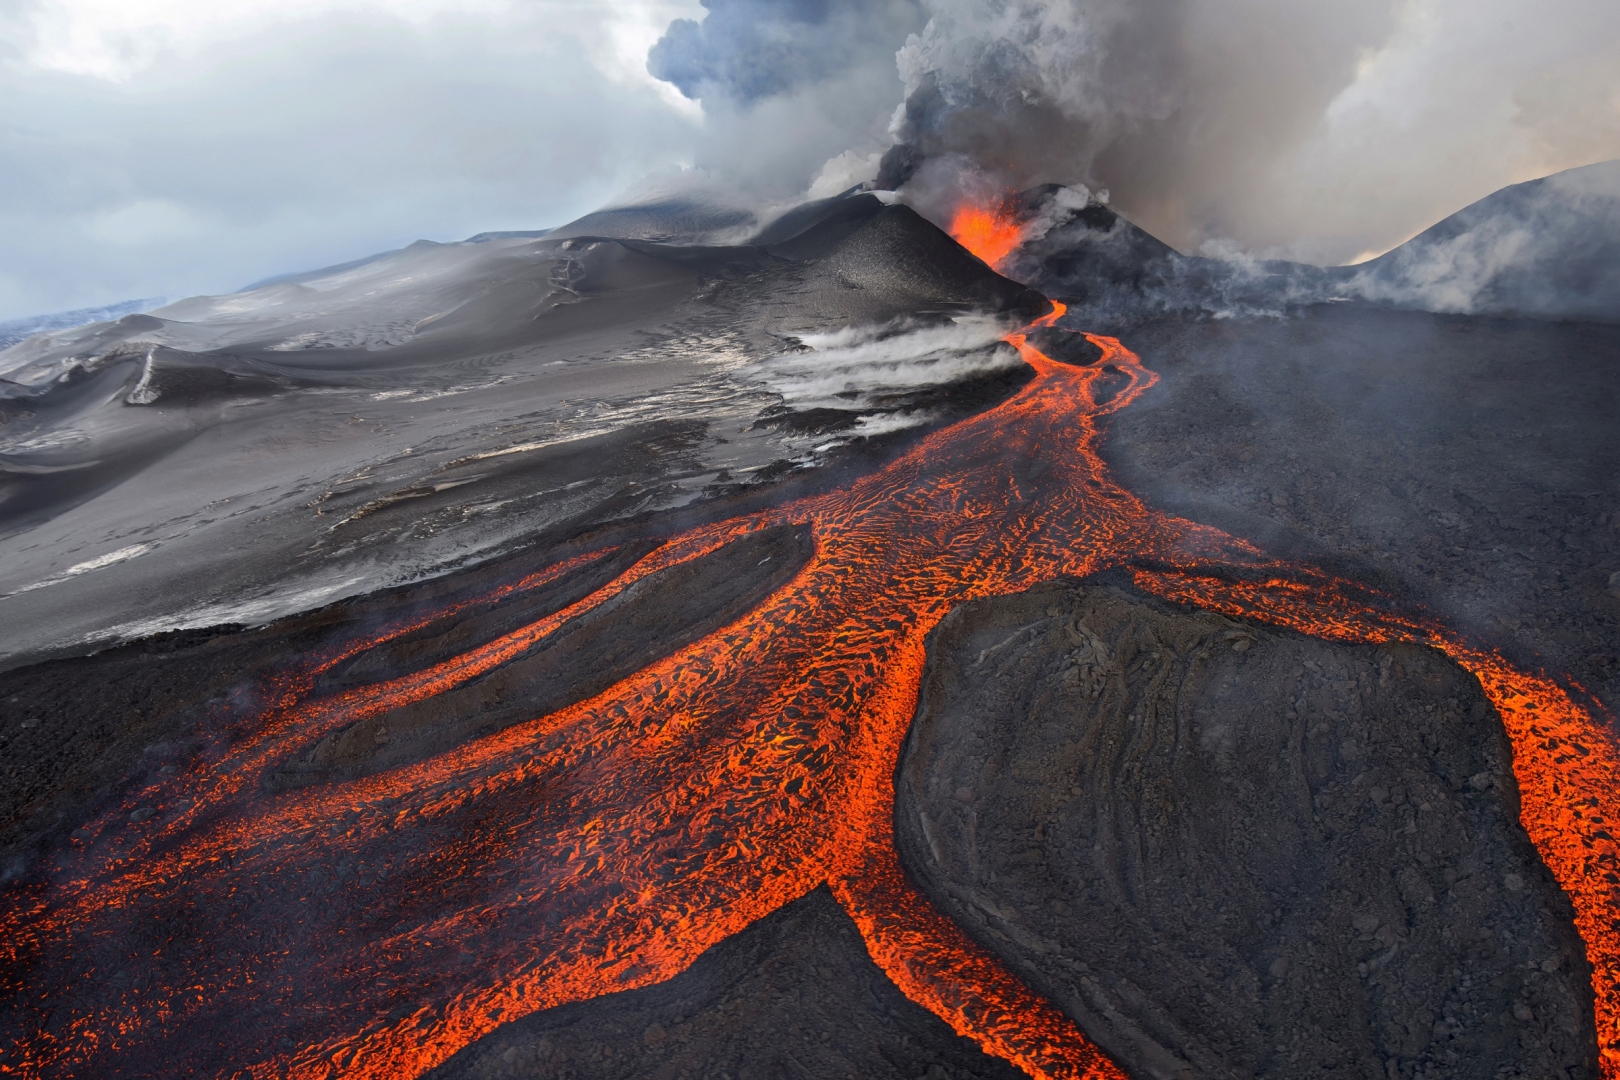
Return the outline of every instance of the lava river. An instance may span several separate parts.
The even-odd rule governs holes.
[[[352,640],[265,690],[268,702],[248,733],[220,742],[162,788],[154,820],[130,824],[134,802],[111,810],[55,856],[51,886],[10,898],[0,929],[8,1072],[29,1075],[413,1076],[501,1024],[535,1010],[668,979],[712,945],[825,882],[855,921],[873,957],[906,994],[985,1047],[1039,1077],[1121,1075],[1062,1013],[1035,996],[909,885],[892,845],[893,774],[918,693],[928,633],[956,603],[1122,565],[1155,594],[1347,640],[1408,638],[1436,643],[1477,674],[1502,713],[1515,747],[1525,827],[1573,900],[1594,968],[1605,1075],[1616,1076],[1617,866],[1608,827],[1618,797],[1615,744],[1580,688],[1517,669],[1384,597],[1264,554],[1217,531],[1153,511],[1112,481],[1096,452],[1099,417],[1128,405],[1155,380],[1117,340],[1092,336],[1103,357],[1087,367],[1056,363],[1015,333],[1008,337],[1037,375],[1010,401],[924,438],[900,459],[844,488],[673,536],[614,582],[557,614],[409,676],[319,699],[309,691],[318,672],[379,642]],[[427,760],[362,779],[271,793],[267,772],[327,732],[472,680],[647,574],[701,556],[742,535],[786,523],[810,529],[815,553],[799,573],[745,616],[579,704],[499,731]],[[513,594],[574,571],[582,558],[506,587]]]

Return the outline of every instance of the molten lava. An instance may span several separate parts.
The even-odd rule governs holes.
[[[1022,226],[1009,214],[1002,210],[968,204],[958,209],[953,216],[948,231],[957,242],[993,269],[999,269],[1022,239]]]
[[[1155,594],[1347,640],[1409,639],[1439,645],[1480,677],[1513,738],[1525,826],[1574,904],[1594,968],[1605,1075],[1617,1076],[1620,870],[1609,828],[1620,808],[1616,745],[1579,691],[1522,671],[1367,589],[1264,556],[1244,541],[1152,510],[1112,481],[1096,452],[1099,417],[1132,403],[1156,378],[1113,338],[1091,337],[1104,356],[1090,367],[1061,365],[1010,334],[1036,377],[1006,403],[930,435],[897,460],[847,487],[675,535],[611,584],[557,614],[407,677],[321,699],[310,692],[318,673],[412,627],[349,643],[282,682],[253,730],[214,746],[156,796],[159,818],[132,826],[133,801],[90,825],[91,840],[56,853],[53,883],[0,917],[11,1072],[55,1076],[143,1073],[313,1077],[418,1075],[500,1024],[536,1010],[671,978],[707,948],[824,882],[855,920],[873,957],[906,994],[985,1047],[1040,1077],[1121,1075],[1062,1013],[1034,995],[908,884],[892,844],[893,774],[917,700],[926,635],[956,603],[1125,564]],[[297,750],[359,718],[441,693],[531,648],[574,615],[602,604],[645,575],[703,556],[734,538],[781,523],[808,527],[816,552],[799,574],[747,615],[588,700],[377,776],[270,794],[264,777]],[[508,587],[515,594],[578,569],[582,558]]]

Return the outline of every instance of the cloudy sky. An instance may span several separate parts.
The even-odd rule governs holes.
[[[0,1],[0,319],[135,298],[229,291],[265,276],[339,262],[414,241],[558,224],[623,194],[685,183],[694,167],[728,197],[772,204],[864,177],[896,136],[983,161],[1013,182],[1053,180],[1108,186],[1118,207],[1184,250],[1212,244],[1336,263],[1384,249],[1497,186],[1620,155],[1620,5],[1610,0],[713,0],[42,0]]]

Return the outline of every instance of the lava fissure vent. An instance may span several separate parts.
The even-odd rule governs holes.
[[[1113,481],[1096,453],[1100,417],[1131,404],[1155,378],[1117,340],[1091,335],[1101,361],[1084,367],[1052,361],[1018,332],[1008,337],[1036,374],[1013,398],[922,439],[897,459],[844,487],[672,536],[619,577],[567,607],[422,669],[319,697],[293,679],[250,736],[211,747],[205,760],[91,822],[52,858],[52,881],[0,916],[10,1071],[43,1076],[144,1073],[298,1077],[419,1075],[515,1018],[676,977],[713,946],[824,883],[855,922],[871,956],[904,994],[992,1053],[1039,1077],[1122,1076],[1079,1026],[910,885],[894,846],[894,776],[924,671],[926,635],[957,605],[1148,558],[1162,569],[1134,573],[1138,586],[1165,597],[1350,642],[1417,641],[1439,646],[1479,678],[1511,736],[1527,831],[1571,901],[1595,971],[1597,1039],[1606,1053],[1616,1040],[1614,847],[1606,828],[1616,797],[1615,748],[1595,719],[1554,680],[1521,671],[1344,583],[1266,558],[1246,542],[1154,511]],[[560,628],[653,575],[779,525],[808,530],[814,553],[754,606],[585,699],[378,772],[274,792],[265,782],[291,758],[337,730],[455,690],[529,653]],[[1201,572],[1202,567],[1237,564],[1253,572],[1246,582]],[[1102,406],[1096,394],[1110,378],[1120,383]]]

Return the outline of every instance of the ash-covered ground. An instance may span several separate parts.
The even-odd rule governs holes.
[[[1015,393],[1028,374],[999,336],[1045,309],[1043,296],[994,273],[908,209],[869,194],[806,206],[741,245],[671,243],[641,213],[550,233],[432,246],[23,341],[0,357],[0,889],[15,900],[41,885],[40,867],[104,809],[171,785],[211,745],[239,738],[290,661],[413,615],[450,611],[322,676],[328,695],[408,674],[564,608],[676,530],[836,485],[885,463],[923,434]],[[897,782],[899,851],[908,872],[942,910],[1075,1021],[1133,1076],[1595,1077],[1590,971],[1565,898],[1523,834],[1502,723],[1461,668],[1422,648],[1334,645],[1158,604],[1110,578],[961,607],[932,638],[922,702]],[[1151,504],[1416,603],[1525,668],[1571,677],[1611,709],[1620,701],[1620,326],[1583,293],[1579,321],[1403,310],[1358,297],[1326,302],[1347,276],[1195,264],[1090,206],[1013,260],[1048,295],[1077,302],[1064,327],[1117,332],[1162,382],[1108,421],[1103,454],[1124,486]],[[437,1076],[1005,1077],[1010,1070],[905,998],[869,960],[849,916],[818,890],[722,943],[671,982],[528,1015],[467,1046]],[[268,773],[264,795],[373,777],[577,701],[731,620],[788,581],[807,556],[805,535],[779,528],[654,576],[457,691],[311,741]],[[554,584],[505,601],[491,590],[559,560],[614,549]],[[329,890],[390,888],[336,869]],[[27,986],[26,962],[6,970],[7,986]],[[1424,265],[1436,236],[1395,268]],[[1096,359],[1067,334],[1073,364]]]
[[[1011,391],[1022,378],[1015,353],[998,339],[1045,304],[1039,296],[993,273],[908,209],[865,195],[791,214],[742,246],[712,247],[557,233],[413,247],[355,265],[276,281],[235,295],[184,300],[152,312],[28,338],[0,354],[0,664],[187,627],[263,621],[483,560],[557,530],[663,510],[818,464],[847,445],[942,423]]]

